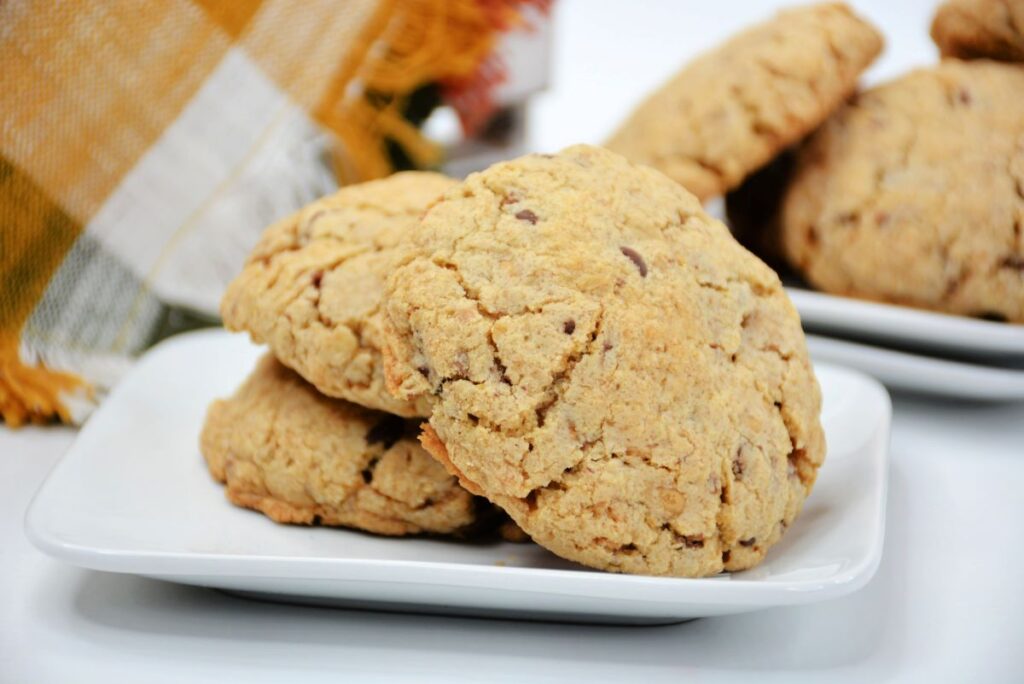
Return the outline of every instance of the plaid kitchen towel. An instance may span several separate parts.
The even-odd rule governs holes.
[[[216,315],[219,294],[264,225],[342,184],[390,174],[396,155],[421,168],[435,164],[438,153],[408,117],[409,101],[427,85],[456,107],[465,125],[485,119],[489,89],[502,73],[491,57],[496,35],[522,21],[526,3],[546,12],[548,0],[156,0],[140,3],[125,0],[6,0],[0,3],[0,372],[0,416],[10,426],[53,419],[74,422],[91,403],[94,387],[107,387],[160,330],[172,306]]]

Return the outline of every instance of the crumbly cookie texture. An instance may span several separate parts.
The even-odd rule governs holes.
[[[815,5],[782,12],[772,19],[738,34],[714,50],[694,60],[657,91],[647,98],[607,141],[607,147],[639,163],[654,166],[704,200],[735,188],[745,177],[819,125],[826,117],[854,92],[858,77],[882,50],[883,41],[879,32],[841,3]]]
[[[1024,68],[988,61],[961,62],[948,60],[933,68],[920,70],[862,94],[824,125],[799,152],[795,174],[782,203],[782,236],[788,260],[815,286],[829,292],[955,313],[1024,323]]]
[[[1006,61],[1024,61],[1024,3],[1019,0],[949,0],[937,9],[931,28],[931,35],[943,56],[954,57],[965,59],[988,58]]]
[[[213,477],[226,485],[227,498],[236,505],[258,510],[277,522],[345,526],[385,535],[403,535],[421,533],[450,534],[471,530],[492,507],[469,494],[416,442],[417,422],[374,411],[340,400],[327,398],[268,354],[231,399],[215,401],[209,409],[201,436],[201,449]]]
[[[403,397],[429,396],[434,409],[421,441],[468,488],[500,504],[532,539],[563,557],[608,571],[698,577],[757,564],[798,513],[824,457],[819,390],[810,365],[799,321],[774,272],[738,245],[721,223],[704,214],[697,199],[665,176],[600,148],[575,146],[557,155],[534,155],[494,166],[449,191],[427,214],[388,284],[385,365],[389,388]]]
[[[381,336],[380,303],[384,281],[391,272],[395,246],[415,226],[428,204],[456,182],[444,176],[426,172],[405,172],[382,180],[346,187],[270,227],[250,255],[241,274],[228,286],[220,309],[227,329],[248,331],[255,342],[268,344],[275,355],[325,394],[406,417],[427,415],[425,401],[399,401],[385,392],[380,354]]]

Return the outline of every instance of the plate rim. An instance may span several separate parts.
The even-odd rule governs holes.
[[[854,332],[861,336],[897,342],[909,342],[934,349],[983,354],[1007,355],[1024,357],[1024,324],[1002,323],[899,305],[825,293],[798,286],[786,285],[785,289],[805,325],[832,331]],[[875,324],[869,328],[859,325],[865,318]],[[852,322],[850,314],[857,316]]]
[[[806,334],[812,357],[823,356],[826,363],[849,368],[858,368],[867,374],[873,374],[884,383],[900,389],[957,399],[998,402],[1024,400],[1024,369],[991,366],[965,361],[930,356],[817,334]],[[907,373],[916,379],[910,383],[886,369],[893,364],[903,365]],[[984,384],[985,390],[968,389]]]

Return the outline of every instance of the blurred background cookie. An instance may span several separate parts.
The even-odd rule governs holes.
[[[740,33],[717,48],[697,58],[642,103],[606,142],[607,147],[637,162],[652,165],[704,200],[734,188],[747,176],[815,128],[855,90],[858,78],[883,48],[881,33],[841,3],[828,3],[783,11],[773,18]]]
[[[449,534],[467,532],[487,520],[498,522],[498,510],[467,492],[417,443],[418,423],[363,408],[344,401],[326,397],[267,354],[233,397],[211,404],[201,436],[201,449],[213,477],[226,485],[226,494],[231,503],[260,511],[276,522],[344,526],[384,535],[402,535],[422,533]]]
[[[794,177],[783,198],[781,226],[786,257],[814,286],[829,292],[950,312],[1020,322],[1024,316],[1024,68],[995,62],[947,60],[937,67],[919,70],[862,94],[824,125],[799,151]]]
[[[931,36],[940,49],[943,56],[957,57],[962,59],[985,58],[1007,61],[1024,61],[1024,3],[1019,0],[948,0],[937,9],[931,28]]]

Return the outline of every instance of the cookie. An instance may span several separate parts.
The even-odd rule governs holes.
[[[931,27],[931,36],[943,56],[965,59],[982,58],[1019,62],[1024,61],[1024,3],[1019,0],[947,0],[937,11]]]
[[[467,488],[502,506],[533,540],[568,559],[608,571],[699,577],[758,563],[799,512],[824,456],[819,389],[810,365],[798,318],[775,273],[737,244],[724,225],[705,214],[696,198],[666,176],[599,148],[577,145],[555,156],[535,155],[496,165],[447,192],[426,214],[387,286],[385,368],[389,389],[406,398],[428,397],[433,410],[421,441]]]
[[[855,90],[858,77],[882,50],[881,34],[842,3],[816,5],[782,12],[772,19],[736,35],[721,46],[697,58],[641,104],[607,142],[607,147],[637,162],[652,165],[704,200],[734,188],[748,175],[815,128]]]
[[[1024,322],[1024,68],[995,62],[948,60],[933,68],[922,69],[862,94],[821,128],[799,152],[794,176],[782,201],[781,229],[786,256],[811,284],[827,292],[960,314]]]
[[[252,374],[230,399],[215,401],[209,409],[201,436],[201,449],[213,477],[226,485],[227,498],[236,505],[260,511],[276,522],[344,526],[385,535],[402,535],[422,533],[452,534],[474,529],[486,517],[496,517],[489,504],[469,494],[417,443],[418,423],[324,396],[268,354],[260,362]]]
[[[380,354],[381,332],[379,310],[384,281],[392,269],[395,245],[414,227],[430,202],[456,182],[439,174],[407,171],[382,180],[346,187],[270,227],[250,255],[241,274],[228,286],[220,309],[227,329],[248,331],[255,342],[268,344],[276,356],[326,395],[407,417],[427,415],[425,401],[398,401],[385,392]]]

